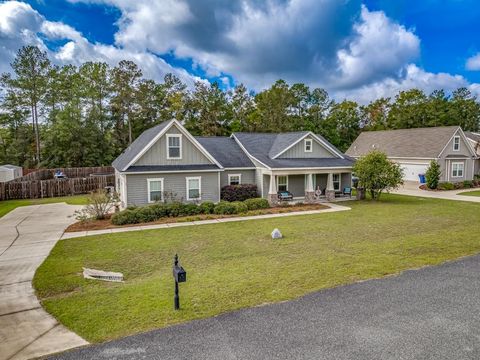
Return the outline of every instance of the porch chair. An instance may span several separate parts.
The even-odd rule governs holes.
[[[345,187],[343,190],[343,195],[346,196],[344,195],[349,195],[351,198],[352,194],[352,190],[351,187]]]
[[[289,201],[293,200],[293,194],[288,191],[279,191],[277,192],[278,200],[281,201]]]

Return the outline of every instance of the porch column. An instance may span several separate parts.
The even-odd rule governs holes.
[[[325,194],[327,201],[334,201],[335,197],[335,192],[333,182],[333,173],[328,173],[327,184]]]
[[[271,206],[275,206],[278,202],[278,198],[276,186],[276,176],[272,174],[271,173],[270,178],[269,191],[267,199],[268,199],[269,203]]]
[[[307,179],[305,191],[305,202],[307,203],[311,203],[315,201],[315,193],[313,187],[313,174],[308,174],[307,177]]]

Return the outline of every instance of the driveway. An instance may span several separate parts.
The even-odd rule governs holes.
[[[68,225],[74,221],[73,214],[76,209],[80,208],[63,203],[55,204],[28,206],[17,208],[0,219],[0,359],[26,359],[64,350],[86,344],[85,340],[69,331],[43,310],[35,295],[31,284],[35,271],[45,259]]]
[[[342,360],[383,359],[480,359],[480,255],[437,266],[404,272],[400,275],[321,291],[293,301],[253,308],[230,313],[216,317],[131,336],[111,342],[83,348],[58,355],[52,359],[263,359],[329,359]]]
[[[453,190],[447,191],[431,191],[423,190],[419,189],[419,182],[411,182],[407,181],[405,184],[398,189],[391,192],[393,193],[403,195],[420,197],[433,198],[470,202],[480,202],[480,197],[473,196],[457,195],[462,192],[466,192],[476,190],[474,189]]]

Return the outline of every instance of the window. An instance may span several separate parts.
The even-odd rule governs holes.
[[[288,176],[277,176],[277,191],[288,191]]]
[[[182,138],[180,134],[167,134],[167,159],[181,159],[182,157],[182,151],[181,147],[182,143]]]
[[[305,139],[304,142],[304,151],[307,152],[312,152],[312,139]]]
[[[333,187],[335,191],[340,191],[341,187],[340,178],[340,174],[333,174]]]
[[[229,174],[228,177],[228,181],[229,185],[237,185],[241,184],[241,174]]]
[[[154,179],[147,179],[148,187],[148,202],[151,203],[159,201],[163,201],[163,178],[158,178]]]
[[[188,177],[186,178],[187,188],[187,200],[200,200],[201,198],[201,177]]]
[[[464,171],[464,163],[456,162],[457,163],[452,163],[452,177],[463,177]]]
[[[453,141],[453,151],[459,151],[460,149],[460,136],[454,136]]]

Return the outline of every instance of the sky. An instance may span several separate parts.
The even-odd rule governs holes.
[[[282,78],[290,83],[301,82],[313,87],[325,88],[336,100],[349,99],[364,103],[380,97],[391,97],[401,90],[420,88],[428,94],[436,89],[443,89],[448,93],[459,87],[467,87],[480,98],[480,2],[476,0],[200,0],[52,0],[0,1],[0,72],[10,71],[10,64],[20,46],[33,44],[48,52],[52,61],[58,64],[80,64],[86,61],[105,61],[113,66],[123,59],[134,60],[142,69],[145,77],[161,81],[166,73],[174,73],[190,86],[199,80],[218,81],[225,90],[241,83],[256,92],[269,87],[276,80]]]

